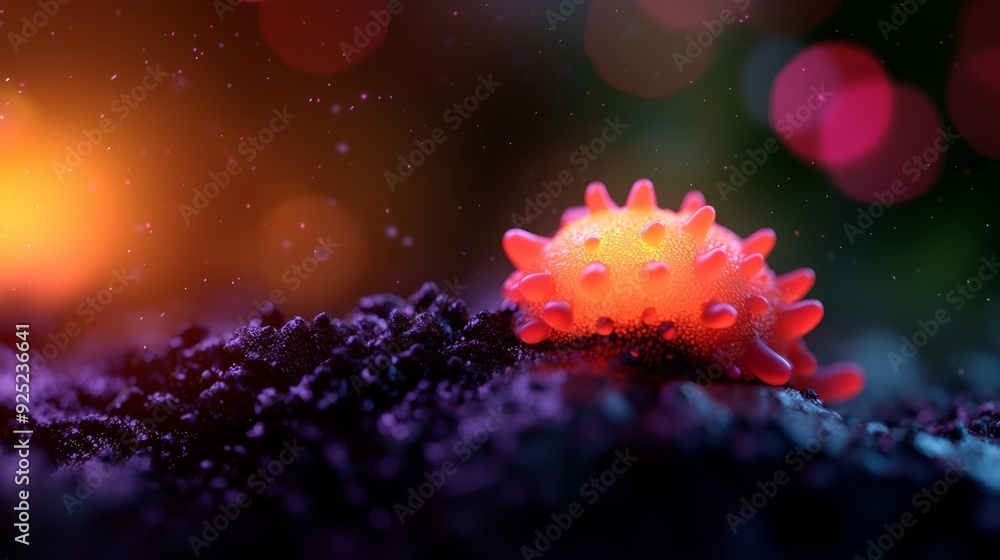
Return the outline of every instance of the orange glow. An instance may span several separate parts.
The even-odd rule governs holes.
[[[256,240],[253,258],[246,258],[242,262],[254,262],[259,268],[253,276],[269,280],[272,291],[279,290],[289,303],[277,302],[290,313],[307,314],[318,311],[323,302],[344,296],[361,278],[368,252],[362,231],[348,209],[314,193],[307,193],[278,203],[267,214],[262,224],[255,228]],[[274,187],[273,191],[278,192],[296,187],[286,185]],[[328,259],[326,248],[330,247]]]
[[[0,146],[4,147],[0,160],[0,260],[4,272],[0,277],[0,291],[15,291],[37,302],[71,297],[95,276],[106,275],[111,253],[121,249],[114,240],[124,212],[123,204],[107,183],[101,180],[102,168],[98,162],[88,162],[88,174],[67,175],[61,184],[52,168],[52,157],[61,153],[63,147],[49,138],[59,137],[44,130],[34,108],[20,96],[8,90],[1,94]]]

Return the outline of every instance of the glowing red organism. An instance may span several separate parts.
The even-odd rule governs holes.
[[[846,362],[820,368],[801,338],[819,324],[825,310],[819,301],[802,299],[815,283],[814,271],[804,267],[778,276],[765,263],[777,240],[774,230],[764,228],[743,239],[715,222],[716,213],[699,191],[688,192],[677,212],[658,208],[653,183],[644,179],[634,183],[624,207],[618,208],[602,183],[591,183],[585,191],[585,206],[566,209],[560,228],[551,239],[511,228],[503,237],[503,249],[516,269],[503,284],[502,295],[518,305],[517,334],[526,344],[592,341],[594,345],[626,349],[642,362],[660,366],[679,363],[688,368],[720,363],[728,377],[735,379],[758,379],[769,384],[814,389],[824,399],[836,401],[854,397],[864,387],[864,374],[858,365]]]

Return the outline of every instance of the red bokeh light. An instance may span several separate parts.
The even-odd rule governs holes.
[[[1000,76],[995,69],[1000,68],[1000,47],[995,47],[972,55],[963,61],[963,56],[950,73],[946,98],[949,115],[964,138],[978,153],[989,158],[1000,159],[1000,134],[996,134],[1000,127],[1000,113],[995,109],[1000,102]]]
[[[993,26],[1000,17],[1000,3],[993,1],[972,1],[964,8],[956,34],[958,47],[957,57],[948,80],[946,98],[946,103],[949,115],[964,138],[972,148],[985,157],[1000,159],[1000,136],[996,132],[1000,126],[1000,113],[995,109],[1000,102],[1000,74],[996,71],[1000,64],[1000,44]]]
[[[685,34],[702,30],[706,28],[705,22],[719,19],[724,11],[728,10],[740,18],[747,12],[753,0],[635,0],[636,6],[662,27]]]
[[[360,0],[354,1],[332,0],[278,0],[260,2],[259,19],[260,29],[270,45],[283,61],[292,68],[310,74],[325,75],[337,72],[361,61],[374,53],[386,38],[388,24],[392,17],[387,8],[387,0]]]
[[[997,37],[995,25],[1000,18],[1000,3],[995,0],[970,0],[964,6],[957,26],[955,34],[959,55],[970,55],[1000,44]]]
[[[941,175],[946,157],[945,153],[954,140],[941,133],[942,121],[937,109],[928,97],[921,91],[909,86],[896,86],[895,91],[895,113],[888,132],[882,141],[863,158],[828,170],[832,179],[841,191],[854,199],[866,202],[883,202],[891,199],[894,203],[916,198],[930,189]]]
[[[813,45],[797,55],[777,75],[772,85],[770,104],[771,125],[791,151],[804,160],[827,166],[843,165],[864,156],[877,146],[886,133],[894,111],[892,85],[878,61],[868,50],[849,42],[833,41]]]

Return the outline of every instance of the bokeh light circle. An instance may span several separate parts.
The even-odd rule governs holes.
[[[588,7],[584,41],[586,53],[600,76],[609,85],[633,95],[655,99],[665,97],[688,86],[708,69],[715,55],[715,40],[700,45],[694,36],[668,31],[657,25],[630,0],[623,1],[593,0]]]
[[[852,198],[864,202],[897,203],[915,198],[927,192],[936,182],[942,173],[947,154],[954,141],[943,127],[942,120],[935,106],[925,93],[910,86],[896,86],[894,90],[896,111],[885,138],[863,158],[846,164],[829,168],[830,177],[841,191]]]
[[[13,263],[0,274],[0,291],[7,292],[14,290],[33,301],[51,302],[71,297],[95,278],[105,282],[118,263],[111,264],[111,255],[121,250],[127,210],[121,196],[107,181],[68,177],[61,183],[56,180],[49,163],[26,150],[5,153],[0,159],[0,179],[3,183],[3,202],[0,206],[0,263]],[[96,177],[109,175],[96,161],[88,161],[87,165]]]
[[[1000,19],[1000,3],[995,0],[969,0],[964,5],[956,28],[955,37],[958,55],[968,56],[996,46],[1000,46],[1000,39],[997,35],[996,24]]]
[[[789,61],[776,77],[772,85],[769,113],[772,127],[786,146],[801,159],[827,166],[840,166],[864,156],[879,144],[887,131],[894,111],[892,83],[873,54],[859,45],[842,41],[828,41],[811,46]]]
[[[265,219],[266,227],[257,230],[252,262],[256,263],[258,279],[282,291],[288,302],[286,309],[301,312],[309,312],[344,302],[347,295],[362,277],[369,257],[367,241],[357,219],[341,204],[328,205],[328,197],[319,193],[311,193],[292,197],[279,203],[269,210]],[[326,248],[332,247],[328,256]]]
[[[387,28],[393,16],[388,10],[388,0],[271,0],[260,2],[259,27],[271,47],[288,66],[303,72],[316,75],[328,75],[345,69],[351,65],[356,64],[373,54],[387,37]],[[401,6],[397,0],[392,5]],[[394,9],[399,12],[401,7]]]
[[[994,159],[1000,159],[1000,113],[997,109],[1000,104],[1000,74],[997,70],[1000,66],[1000,47],[994,47],[960,59],[953,68],[949,77],[946,96],[946,105],[951,119],[968,144],[981,155]]]
[[[967,3],[963,8],[956,33],[957,55],[948,79],[946,97],[946,105],[950,117],[968,144],[982,156],[1000,160],[1000,113],[996,109],[1000,102],[1000,74],[996,71],[1000,66],[1000,39],[995,32],[995,23],[1000,17],[1000,4],[994,0],[974,0]]]

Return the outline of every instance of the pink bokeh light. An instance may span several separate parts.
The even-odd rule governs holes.
[[[841,165],[828,167],[829,176],[841,191],[852,198],[865,202],[897,203],[915,198],[927,192],[936,182],[943,170],[947,152],[954,141],[945,130],[938,110],[925,93],[911,86],[896,86],[894,90],[896,111],[884,139],[863,158]]]
[[[844,41],[830,41],[813,45],[797,55],[778,73],[772,85],[769,111],[771,125],[788,148],[802,160],[826,166],[840,166],[863,157],[878,145],[887,132],[894,111],[892,84],[876,58],[865,47]]]

